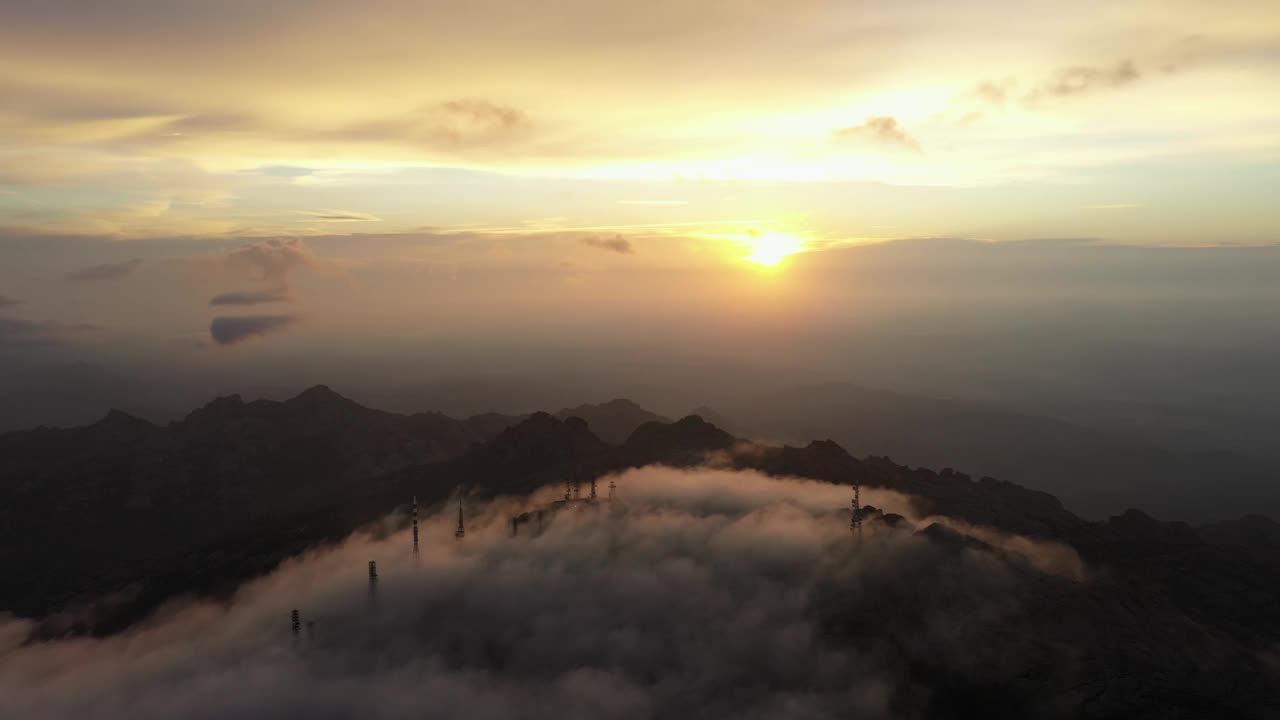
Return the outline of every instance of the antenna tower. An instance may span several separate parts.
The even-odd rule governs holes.
[[[462,540],[465,535],[465,530],[462,503],[461,499],[459,499],[458,512],[458,520],[457,527],[455,531],[455,538],[458,540]]]
[[[853,485],[854,495],[851,502],[852,512],[850,526],[851,534],[860,540],[862,536],[862,516],[860,498],[860,484],[855,481]]]
[[[418,505],[415,494],[412,500],[411,510],[412,522],[412,529],[413,551],[416,557],[419,552],[419,538],[418,515]]]

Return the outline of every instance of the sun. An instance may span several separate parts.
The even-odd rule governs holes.
[[[806,243],[801,239],[794,236],[776,232],[765,232],[752,235],[744,240],[743,245],[751,252],[742,259],[749,262],[768,267],[773,267],[777,265],[786,257],[804,249]]]

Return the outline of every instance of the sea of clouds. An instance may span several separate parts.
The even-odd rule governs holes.
[[[599,480],[600,503],[575,503],[511,531],[513,514],[549,507],[563,492],[553,487],[527,498],[465,503],[466,538],[454,540],[457,504],[433,509],[422,517],[420,552],[414,553],[403,510],[336,546],[316,549],[243,586],[228,603],[181,600],[117,636],[24,644],[30,621],[0,621],[0,716],[16,718],[582,718],[721,717],[754,718],[901,717],[921,714],[928,705],[929,685],[912,675],[914,653],[956,664],[959,675],[989,672],[973,638],[1018,616],[1026,575],[1044,573],[1079,582],[1083,568],[1069,549],[951,523],[957,531],[987,543],[944,548],[914,530],[938,519],[911,518],[909,499],[888,491],[865,490],[862,502],[908,516],[897,530],[869,522],[861,542],[850,535],[849,487],[725,470],[648,467]],[[887,598],[894,604],[893,639],[847,620],[882,612]],[[1015,658],[1019,647],[1001,645],[991,650]],[[366,568],[375,559],[379,578],[371,585]],[[300,633],[291,630],[292,609],[300,611]],[[606,499],[609,480],[617,481],[617,499]],[[1011,671],[996,664],[994,682]]]

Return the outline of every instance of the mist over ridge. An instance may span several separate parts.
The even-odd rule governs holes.
[[[773,479],[751,472],[646,467],[597,481],[617,480],[617,498],[597,505],[570,506],[546,519],[546,527],[510,536],[509,516],[553,502],[560,489],[551,487],[530,498],[467,503],[467,537],[455,542],[453,500],[423,519],[421,555],[412,554],[402,513],[329,549],[313,551],[244,587],[223,606],[180,601],[125,634],[97,640],[67,640],[7,649],[0,657],[0,707],[16,716],[73,717],[86,712],[116,716],[257,717],[322,711],[335,718],[378,715],[521,717],[552,715],[646,717],[691,711],[757,717],[821,717],[852,712],[868,717],[904,717],[927,711],[930,700],[892,653],[879,645],[847,646],[825,640],[823,592],[883,593],[889,585],[913,582],[904,566],[924,563],[993,615],[975,618],[948,603],[927,600],[909,642],[959,658],[969,652],[961,625],[973,632],[1011,613],[1024,575],[1039,575],[1022,559],[983,545],[949,551],[912,534],[912,524],[876,526],[859,546],[849,537],[846,488],[810,481]],[[905,497],[871,489],[864,499],[888,510],[909,510]],[[300,638],[291,638],[287,614],[296,607],[307,625]],[[379,562],[376,588],[365,579],[365,559]]]

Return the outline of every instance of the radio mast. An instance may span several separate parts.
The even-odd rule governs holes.
[[[412,523],[412,529],[413,551],[415,558],[419,553],[419,538],[418,515],[418,505],[415,494],[412,499],[411,511]]]
[[[853,484],[854,495],[851,502],[852,512],[850,526],[851,534],[860,541],[862,537],[862,517],[860,499],[860,485],[856,480]]]

